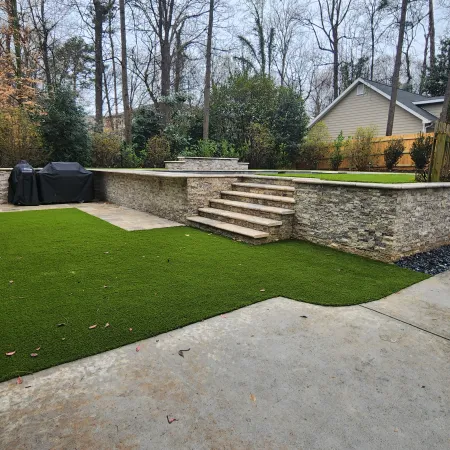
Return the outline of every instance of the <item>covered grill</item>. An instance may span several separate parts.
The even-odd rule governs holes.
[[[54,203],[88,202],[93,200],[94,196],[93,183],[93,174],[78,163],[74,162],[51,162],[38,172],[38,178],[39,196],[41,203],[47,204]]]
[[[13,169],[9,178],[8,201],[16,205],[24,205],[28,206],[39,205],[38,190],[35,171],[32,166],[27,163],[27,161],[21,160]]]

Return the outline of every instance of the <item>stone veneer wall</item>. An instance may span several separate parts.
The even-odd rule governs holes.
[[[165,161],[165,168],[169,170],[198,171],[216,171],[239,170],[248,170],[248,163],[238,161],[238,158],[224,158],[202,157],[179,157],[177,161]]]
[[[186,219],[188,215],[196,214],[199,207],[208,206],[210,198],[218,198],[220,191],[230,189],[231,183],[236,181],[238,177],[228,177],[222,176],[218,177],[198,176],[194,177],[172,176],[167,176],[155,174],[112,171],[102,171],[94,170],[94,183],[97,200],[106,201],[138,210],[152,213],[161,217],[182,223],[186,223]]]
[[[8,197],[8,181],[11,170],[11,169],[6,170],[0,170],[0,204],[2,204],[7,203]]]
[[[293,238],[302,239],[380,260],[392,261],[413,253],[426,250],[445,244],[450,244],[450,184],[441,184],[432,188],[428,185],[397,186],[393,185],[378,185],[358,183],[321,182],[317,180],[301,181],[295,180],[296,209]]]

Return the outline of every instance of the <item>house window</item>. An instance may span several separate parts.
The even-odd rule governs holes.
[[[360,95],[364,95],[365,93],[365,85],[363,84],[359,84],[357,87],[357,92],[356,92],[358,96]]]

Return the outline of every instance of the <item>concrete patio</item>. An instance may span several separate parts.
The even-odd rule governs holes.
[[[183,225],[176,222],[165,219],[152,214],[121,206],[116,205],[109,203],[102,203],[94,202],[92,203],[85,203],[55,204],[35,206],[16,206],[9,204],[0,204],[0,212],[14,212],[53,209],[70,208],[76,208],[110,223],[127,231],[147,230],[159,228],[164,228]]]
[[[138,343],[24,377],[22,385],[11,380],[0,385],[0,440],[2,449],[259,449],[353,449],[440,450],[450,447],[449,419],[450,415],[450,273],[444,273],[379,301],[358,306],[337,308],[323,307],[280,298],[272,299]],[[178,352],[186,349],[183,358]]]

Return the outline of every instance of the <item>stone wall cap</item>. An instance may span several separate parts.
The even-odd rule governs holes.
[[[216,160],[220,161],[223,160],[239,160],[239,158],[223,157],[187,157],[181,156],[180,155],[179,160]]]
[[[218,173],[211,173],[210,171],[206,171],[201,173],[193,173],[188,171],[184,172],[173,172],[164,170],[156,171],[141,169],[135,169],[137,170],[129,169],[88,169],[94,172],[110,173],[131,175],[138,176],[156,177],[163,178],[232,178],[234,179],[241,176],[241,174],[238,170],[235,174],[230,171],[222,174]]]
[[[326,185],[331,186],[340,186],[372,189],[395,190],[411,190],[422,189],[445,188],[450,189],[450,182],[416,183],[393,183],[389,184],[385,183],[375,183],[353,182],[322,180],[314,178],[298,178],[282,177],[290,179],[295,183],[304,184]]]

